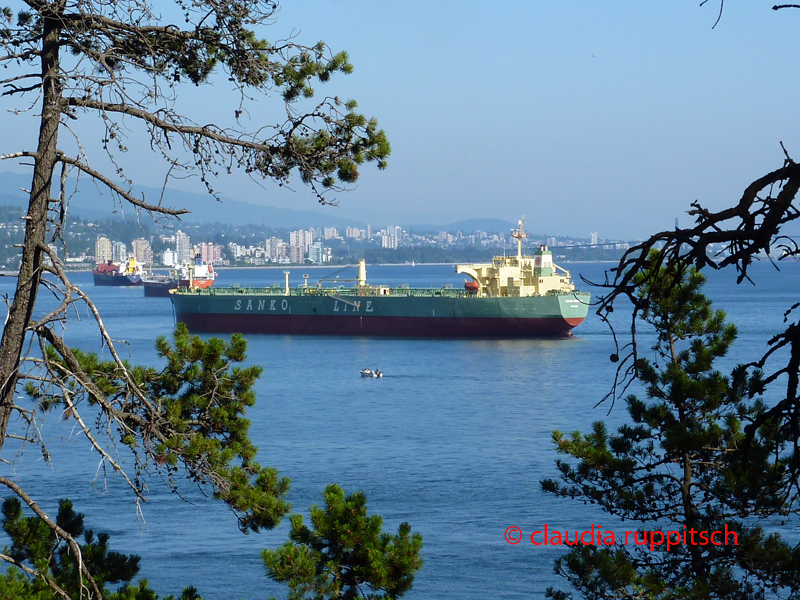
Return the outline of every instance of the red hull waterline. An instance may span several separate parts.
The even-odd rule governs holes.
[[[518,338],[571,336],[570,330],[582,322],[584,318],[537,318],[533,319],[491,318],[380,317],[304,315],[214,314],[178,313],[175,320],[185,323],[191,332],[220,333],[246,333],[332,335],[448,338],[453,337]]]

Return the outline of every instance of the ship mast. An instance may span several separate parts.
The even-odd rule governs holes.
[[[510,235],[517,240],[518,249],[517,256],[518,261],[518,265],[521,265],[522,257],[522,239],[529,237],[525,229],[525,216],[523,215],[520,221],[519,220],[517,229],[512,231]]]

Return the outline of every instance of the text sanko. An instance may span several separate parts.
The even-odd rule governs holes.
[[[734,545],[738,545],[738,535],[725,524],[723,529],[711,532],[705,530],[701,531],[683,526],[682,531],[624,531],[624,544],[649,545],[651,552],[657,546],[665,545],[668,551],[671,546],[686,545],[728,545],[730,539]],[[589,530],[569,532],[550,531],[546,523],[542,531],[534,531],[531,535],[531,543],[535,545],[575,545],[579,544],[588,545],[616,545],[616,537],[614,531],[602,531],[600,527],[593,524]]]

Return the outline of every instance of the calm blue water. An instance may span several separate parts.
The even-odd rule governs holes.
[[[518,598],[543,595],[546,586],[562,583],[552,572],[552,561],[559,553],[525,544],[507,545],[502,534],[512,524],[528,533],[542,527],[578,529],[611,521],[589,507],[543,495],[538,482],[555,474],[551,430],[586,430],[594,419],[620,420],[623,411],[592,407],[609,389],[614,369],[608,358],[614,348],[608,331],[592,313],[569,339],[509,341],[377,339],[323,337],[249,336],[249,359],[266,369],[257,387],[258,403],[249,414],[261,464],[274,466],[293,480],[289,498],[298,512],[319,501],[325,485],[338,482],[348,492],[364,490],[372,512],[382,515],[389,531],[405,520],[424,536],[423,565],[407,598],[459,599],[485,597]],[[185,485],[185,501],[168,492],[158,478],[151,481],[149,501],[138,518],[133,500],[115,477],[96,473],[100,458],[55,414],[44,426],[54,464],[46,466],[35,450],[16,456],[8,443],[2,455],[13,464],[0,466],[0,474],[12,473],[48,509],[56,498],[70,497],[95,531],[109,531],[114,550],[142,554],[142,575],[161,594],[177,594],[184,586],[193,584],[209,599],[285,597],[285,590],[265,577],[258,550],[279,545],[286,539],[288,523],[271,532],[245,536],[237,530],[235,518],[223,507]],[[705,291],[739,328],[741,337],[725,366],[754,359],[764,352],[769,335],[781,326],[784,310],[798,299],[800,268],[795,262],[778,273],[768,264],[757,264],[752,271],[757,287],[735,284],[733,271],[714,275]],[[134,362],[154,363],[153,338],[172,332],[173,320],[169,299],[144,298],[142,288],[94,288],[88,272],[74,277],[94,299],[113,338],[127,342],[120,352]],[[422,287],[464,283],[449,266],[378,266],[368,268],[369,281]],[[283,283],[283,269],[222,270],[217,285]],[[66,329],[69,344],[100,353],[99,336],[84,311]],[[597,282],[609,264],[567,264],[577,282],[579,274]],[[330,271],[291,269],[292,286],[301,283],[304,271],[312,283]],[[359,368],[378,367],[387,375],[379,380],[359,378]],[[0,293],[12,292],[14,280],[0,277]],[[354,269],[340,277],[355,277]]]

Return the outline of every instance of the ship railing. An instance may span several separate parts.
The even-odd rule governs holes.
[[[502,256],[493,256],[493,264],[494,268],[506,266],[516,267],[520,266],[519,262],[516,256],[508,255]]]
[[[475,297],[475,294],[462,289],[452,288],[412,288],[408,287],[382,288],[351,288],[347,287],[331,288],[290,288],[288,296],[327,296],[350,297],[354,298],[365,297]],[[203,289],[193,289],[179,288],[173,292],[178,295],[185,294],[219,296],[240,295],[287,296],[285,287],[239,287],[214,287]]]

